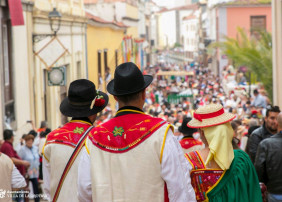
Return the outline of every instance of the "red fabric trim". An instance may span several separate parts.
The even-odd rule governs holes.
[[[23,9],[22,8],[21,0],[8,0],[10,14],[12,27],[13,26],[24,25]]]
[[[72,147],[75,148],[75,145],[73,145],[68,142],[52,141],[54,142],[50,142],[46,143],[46,145],[51,144],[59,144]]]
[[[52,132],[47,135],[46,141],[46,145],[51,144],[59,144],[75,147],[78,142],[83,134],[90,126],[91,125],[82,122],[76,121],[78,122],[69,122],[62,127],[52,131]],[[76,128],[82,129],[84,130],[79,132],[81,133],[76,133],[74,132]]]
[[[182,148],[187,149],[188,149],[194,146],[199,145],[203,145],[203,143],[198,140],[196,140],[192,137],[190,138],[185,138],[179,141],[180,144]]]
[[[106,151],[113,153],[123,153],[128,151],[135,147],[144,141],[149,137],[159,128],[166,123],[163,119],[158,118],[154,118],[148,115],[144,114],[126,114],[128,115],[119,116],[114,118],[103,124],[98,126],[90,131],[89,136],[88,136],[92,143],[99,148]],[[122,135],[117,135],[112,132],[117,128],[122,128]]]
[[[169,202],[169,198],[168,193],[167,185],[165,182],[164,191],[164,202]]]
[[[223,108],[218,111],[212,113],[202,114],[198,114],[195,112],[194,111],[193,117],[199,121],[202,122],[202,119],[207,119],[216,117],[221,115],[224,114],[224,110]]]

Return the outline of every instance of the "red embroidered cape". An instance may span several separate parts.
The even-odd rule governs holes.
[[[103,150],[114,153],[122,153],[130,150],[138,145],[144,141],[149,137],[159,128],[166,123],[163,119],[155,118],[145,114],[128,114],[126,115],[118,116],[102,124],[91,130],[88,137],[94,145]]]
[[[56,144],[60,144],[67,145],[72,147],[76,147],[77,144],[81,137],[84,133],[91,125],[92,124],[82,121],[77,120],[66,123],[63,127],[62,127],[55,130],[48,134],[46,140],[46,145],[55,143]]]
[[[203,145],[203,143],[201,141],[197,140],[192,137],[184,137],[183,139],[179,141],[180,144],[183,149],[188,149],[194,146],[199,145]]]

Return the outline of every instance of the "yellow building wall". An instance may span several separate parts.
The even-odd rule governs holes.
[[[129,4],[126,4],[126,16],[131,18],[138,19],[138,8]]]
[[[102,76],[103,80],[102,91],[106,92],[106,85],[104,80],[105,76],[104,57],[104,49],[107,49],[107,64],[110,69],[112,78],[113,78],[115,69],[116,68],[115,63],[115,50],[121,50],[121,43],[124,36],[124,30],[115,30],[109,27],[101,27],[90,25],[88,24],[87,28],[87,32],[88,66],[88,79],[95,83],[96,88],[98,88],[98,51],[101,50],[101,64]],[[110,100],[111,108],[114,109],[115,107],[115,102],[114,98],[110,95]],[[118,64],[122,63],[121,54],[119,51]]]
[[[138,27],[128,27],[127,30],[127,34],[128,36],[132,36],[134,38],[138,38],[139,34],[138,33]]]
[[[129,4],[126,4],[126,16],[134,19],[138,19],[139,15],[138,17],[138,8]],[[128,36],[132,36],[133,38],[137,38],[139,37],[138,30],[138,26],[131,26],[133,27],[128,27],[127,30],[127,34]]]

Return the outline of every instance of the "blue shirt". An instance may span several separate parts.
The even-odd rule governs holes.
[[[30,163],[30,167],[28,169],[29,178],[38,178],[39,174],[39,159],[38,148],[35,146],[33,146],[30,148],[25,145],[26,146],[22,146],[22,147],[19,151],[19,155],[21,158],[22,159],[28,161]]]
[[[262,95],[258,94],[254,99],[251,105],[257,107],[267,108],[266,107],[267,103],[266,100]]]

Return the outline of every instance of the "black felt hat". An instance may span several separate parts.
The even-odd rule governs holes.
[[[96,91],[96,88],[94,83],[86,79],[81,79],[73,81],[70,85],[68,92],[68,96],[61,102],[60,109],[61,113],[66,116],[71,117],[87,117],[96,114],[100,112],[107,106],[108,102],[108,95],[100,91]]]
[[[185,135],[191,135],[196,132],[197,132],[197,129],[188,127],[187,124],[188,122],[192,120],[192,118],[188,117],[186,118],[184,118],[182,124],[178,129],[178,131],[184,134]]]
[[[128,62],[120,65],[116,68],[115,72],[114,79],[109,82],[107,86],[107,91],[111,94],[117,96],[126,95],[136,93],[141,91],[150,85],[153,79],[154,78],[150,75],[143,75],[139,68],[133,63],[132,62]]]

